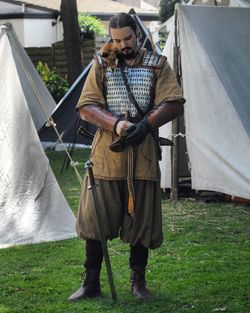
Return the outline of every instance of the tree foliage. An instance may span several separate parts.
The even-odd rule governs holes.
[[[78,16],[78,20],[80,31],[80,37],[83,38],[94,38],[94,35],[97,34],[105,35],[105,29],[103,25],[99,19],[97,17],[88,15],[89,14],[84,14],[80,13]]]
[[[39,61],[36,67],[37,70],[43,81],[50,92],[56,103],[58,103],[69,89],[69,85],[67,81],[59,74],[55,68],[51,69],[49,68],[47,64],[40,61]]]
[[[160,7],[159,14],[160,20],[162,23],[164,22],[174,14],[175,4],[177,3],[181,3],[186,2],[188,1],[176,0],[160,0],[159,7]]]

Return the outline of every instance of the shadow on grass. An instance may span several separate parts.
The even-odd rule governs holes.
[[[173,312],[173,309],[180,307],[184,307],[180,300],[180,302],[171,301],[166,294],[162,293],[152,294],[151,298],[146,300],[142,300],[134,298],[130,292],[118,292],[118,301],[113,301],[108,293],[104,293],[102,298],[94,299],[82,300],[78,302],[72,303],[69,304],[70,312],[79,312],[76,310],[80,309],[84,312],[102,312],[125,313],[134,313],[138,312],[151,313],[151,312],[162,313]]]

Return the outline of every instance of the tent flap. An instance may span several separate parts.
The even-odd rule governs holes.
[[[250,81],[250,30],[249,26],[250,16],[250,8],[239,8],[187,6],[177,6],[177,11],[183,80],[184,95],[187,101],[185,105],[185,119],[187,147],[191,165],[192,188],[199,190],[210,190],[250,199],[250,164],[249,160],[250,150],[250,95],[249,91]]]
[[[46,156],[41,145],[29,108],[32,103],[29,98],[25,97],[21,83],[22,77],[19,76],[6,29],[0,27],[0,91],[1,95],[0,100],[0,174],[1,178],[0,183],[0,248],[11,246],[17,244],[31,243],[69,238],[76,236],[75,227],[75,218],[64,197],[58,185],[50,167]],[[33,115],[36,111],[36,104],[33,104]]]

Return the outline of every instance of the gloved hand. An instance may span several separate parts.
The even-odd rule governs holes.
[[[127,130],[129,134],[128,135],[125,140],[125,144],[128,145],[136,146],[141,144],[144,140],[148,133],[149,133],[153,130],[150,124],[146,118],[143,118],[141,121],[136,124],[135,124],[129,128]]]
[[[117,137],[117,138],[113,143],[109,145],[110,150],[114,152],[120,152],[124,151],[127,145],[125,142],[126,141],[126,137],[129,133],[133,131],[135,125],[131,123],[130,122],[131,126],[130,127],[126,129],[125,134],[126,134],[125,136],[121,136]]]
[[[125,141],[126,137],[124,136],[120,137],[118,137],[113,143],[109,145],[110,150],[114,152],[121,152],[125,150],[126,146]]]

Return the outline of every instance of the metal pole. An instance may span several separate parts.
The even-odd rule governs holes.
[[[93,203],[94,205],[97,222],[98,230],[104,257],[106,267],[108,276],[109,283],[113,301],[117,300],[117,299],[114,282],[113,277],[110,260],[107,245],[107,241],[104,235],[103,223],[101,213],[101,209],[99,205],[96,189],[96,186],[92,168],[93,167],[93,163],[89,160],[85,163],[85,168],[88,172],[89,182],[88,190],[92,191],[91,192]]]

